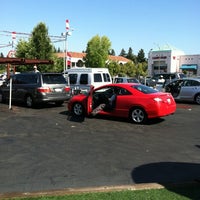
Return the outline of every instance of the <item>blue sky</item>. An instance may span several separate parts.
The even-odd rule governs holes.
[[[7,48],[2,48],[3,44],[7,44],[11,41],[11,36],[6,36],[5,31],[25,33],[31,33],[38,23],[43,22],[48,28],[49,35],[60,36],[62,32],[66,32],[65,25],[66,18],[70,21],[70,27],[74,29],[71,36],[68,37],[67,44],[68,51],[81,52],[86,49],[88,41],[97,34],[101,37],[106,36],[110,39],[112,46],[118,56],[122,48],[127,52],[130,46],[133,50],[133,53],[137,55],[139,50],[144,49],[146,58],[150,49],[156,49],[165,45],[170,45],[185,52],[187,54],[200,54],[200,2],[199,0],[150,0],[125,0],[121,1],[111,0],[50,0],[43,0],[39,1],[35,0],[2,0],[0,16],[1,21],[0,26],[0,51],[6,56],[11,47]],[[63,50],[64,46],[64,42],[58,42],[53,44]],[[16,42],[20,36],[17,34]]]

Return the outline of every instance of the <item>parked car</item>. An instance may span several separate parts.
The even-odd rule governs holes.
[[[173,81],[165,86],[165,90],[166,92],[170,92],[176,101],[186,101],[195,102],[200,105],[200,79],[196,78],[183,78],[185,79],[180,79]]]
[[[106,115],[118,117],[122,117],[129,118],[133,122],[138,124],[143,123],[148,119],[153,118],[158,118],[173,114],[176,109],[176,104],[171,94],[167,93],[159,92],[147,86],[137,83],[119,83],[117,84],[111,84],[105,85],[95,89],[91,89],[88,94],[81,94],[74,96],[69,100],[68,105],[68,109],[72,114],[76,116],[87,115],[91,115],[93,110],[97,108],[100,105],[106,105],[101,109],[99,110],[98,114],[102,115]],[[113,90],[116,94],[116,98],[113,107],[107,106],[110,103],[109,99],[113,94]]]
[[[166,81],[163,82],[163,86],[164,86],[170,82],[176,79],[178,79],[186,77],[186,75],[182,73],[158,73],[160,74],[155,74],[153,77],[146,81],[146,85],[153,87],[156,87],[157,84],[160,85],[159,81],[161,77]]]
[[[64,75],[66,79],[67,80],[68,80],[73,94],[76,94],[82,92],[88,92],[88,89],[89,91],[91,85],[95,87],[95,88],[106,84],[112,83],[111,75],[110,74],[108,68],[88,68],[82,67],[84,68],[77,67],[79,68],[74,68],[68,69]]]
[[[131,77],[115,77],[113,81],[113,83],[139,83],[139,80],[135,78]]]
[[[64,104],[62,103],[67,100],[71,97],[70,87],[67,84],[65,79],[62,74],[63,73],[19,73],[21,74],[17,74],[11,75],[12,81],[8,80],[1,86],[0,87],[0,93],[1,99],[0,97],[1,102],[5,102],[10,99],[9,98],[10,92],[10,88],[12,88],[12,101],[22,102],[26,104],[27,107],[31,107],[35,105],[36,104],[48,102],[54,102],[58,105]],[[12,87],[10,87],[10,83],[12,83]]]

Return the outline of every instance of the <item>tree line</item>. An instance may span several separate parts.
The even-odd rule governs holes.
[[[127,53],[123,48],[119,55],[128,59],[130,61],[123,65],[115,61],[109,60],[109,55],[115,56],[115,52],[114,49],[111,49],[111,42],[108,37],[96,35],[88,41],[87,46],[85,51],[86,55],[83,60],[86,67],[104,67],[108,68],[112,76],[128,76],[133,77],[145,76],[147,73],[147,60],[143,49],[140,50],[135,56],[131,47],[129,48]],[[56,49],[54,45],[51,43],[51,39],[48,35],[48,30],[45,23],[40,22],[33,30],[31,36],[28,40],[20,39],[17,44],[15,49],[17,58],[36,59],[42,59],[51,60],[55,63],[52,65],[43,65],[40,69],[41,72],[63,72],[64,59],[56,57],[56,53],[60,52],[60,48]],[[27,65],[17,66],[17,71],[21,72],[26,71],[32,71],[33,66]],[[0,71],[5,70],[5,65],[0,65]],[[1,53],[1,58],[4,55]]]

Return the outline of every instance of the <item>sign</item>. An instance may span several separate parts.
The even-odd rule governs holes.
[[[12,32],[12,40],[16,39],[16,32]]]

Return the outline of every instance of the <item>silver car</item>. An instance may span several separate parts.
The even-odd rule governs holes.
[[[187,101],[194,102],[200,105],[200,79],[198,78],[185,78],[181,79],[178,79],[174,81],[171,82],[165,86],[165,90],[166,92],[170,92],[176,101]]]
[[[116,77],[115,79],[114,77],[113,83],[139,83],[139,80],[135,78],[131,77]]]
[[[61,73],[35,73],[31,72],[29,73],[25,73],[15,74],[11,76],[12,84],[12,93],[10,93],[10,80],[7,80],[4,84],[0,86],[0,102],[5,102],[9,100],[10,98],[10,94],[12,94],[12,101],[21,102],[25,103],[27,107],[33,107],[38,104],[44,103],[53,102],[57,105],[61,105],[71,97],[71,94],[70,87],[68,86],[64,77]]]

